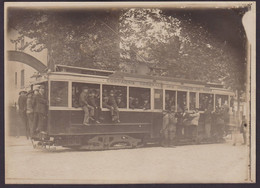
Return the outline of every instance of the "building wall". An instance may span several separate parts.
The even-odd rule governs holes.
[[[29,86],[31,78],[30,77],[37,71],[33,68],[25,64],[18,62],[12,61],[8,61],[6,58],[5,65],[5,102],[7,106],[13,106],[18,103],[17,102],[20,90],[30,90]],[[40,52],[34,52],[30,51],[29,47],[28,47],[23,50],[24,53],[27,53],[31,55],[39,60],[46,65],[47,65],[47,50],[44,50]],[[7,38],[5,42],[7,51],[8,50],[18,50],[21,45],[20,43],[16,45],[10,42],[10,39],[15,39],[17,36],[17,32],[13,30],[13,31],[9,32],[7,36]],[[32,40],[28,38],[24,38],[24,43],[29,42]],[[22,76],[22,71],[24,72],[24,76]],[[16,77],[15,75],[17,75],[17,79]],[[22,80],[24,80],[23,82],[22,84]]]

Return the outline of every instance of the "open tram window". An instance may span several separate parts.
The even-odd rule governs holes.
[[[73,84],[72,82],[72,107],[80,107],[79,100],[80,93],[82,92],[83,87],[87,87],[88,89],[88,97],[93,94],[94,95],[95,103],[98,106],[100,106],[100,85],[98,84],[82,83],[78,83],[74,82]]]
[[[190,92],[189,97],[189,110],[195,110],[196,106],[196,93],[194,92]]]
[[[68,82],[64,81],[51,81],[50,100],[50,104],[51,106],[64,107],[68,107]]]
[[[218,108],[222,107],[224,105],[228,105],[228,96],[226,95],[220,95],[216,94],[215,97],[215,107]]]
[[[155,89],[154,92],[154,109],[163,109],[163,90],[161,89]]]
[[[213,110],[213,106],[214,100],[213,94],[204,93],[200,93],[199,96],[199,110],[201,111],[205,111],[206,109]]]
[[[150,96],[151,94],[150,89],[146,88],[130,87],[129,88],[129,108],[132,109],[151,109],[150,100]]]
[[[127,108],[127,87],[125,86],[106,85],[103,85],[102,89],[102,93],[103,101],[108,100],[108,99],[112,92],[114,94],[114,98],[117,106],[119,108]],[[105,107],[104,104],[106,103],[103,103],[103,108]]]
[[[171,106],[176,106],[176,91],[174,91],[166,90],[165,93],[165,110],[170,110],[171,108]]]
[[[185,110],[185,109],[187,106],[187,92],[181,91],[177,91],[177,111],[181,111]]]

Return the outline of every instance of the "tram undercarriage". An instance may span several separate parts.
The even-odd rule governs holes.
[[[63,134],[53,135],[49,135],[40,133],[37,138],[32,139],[33,147],[36,148],[51,149],[57,147],[55,146],[60,146],[77,150],[108,150],[119,149],[136,148],[141,147],[145,145],[146,141],[145,141],[148,135],[144,133],[135,133],[113,134],[85,134],[69,135]]]

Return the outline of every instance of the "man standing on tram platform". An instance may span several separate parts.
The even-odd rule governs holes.
[[[36,96],[35,94],[35,105],[34,120],[34,124],[36,133],[43,132],[47,130],[47,111],[48,101],[45,96],[45,89],[43,85],[42,84],[39,88],[39,92]]]
[[[87,100],[88,94],[88,87],[84,86],[83,88],[82,86],[82,91],[79,97],[79,104],[82,108],[85,114],[84,115],[84,119],[83,124],[85,125],[89,125],[89,121],[90,119],[94,121],[94,119],[90,116],[94,116],[94,107],[93,107],[89,105]]]
[[[111,117],[112,115],[112,121],[115,122],[120,123],[119,116],[119,112],[117,104],[115,98],[113,89],[112,91],[111,89],[110,94],[108,98],[108,103],[107,103],[110,107]]]
[[[92,89],[89,93],[89,95],[87,99],[88,104],[92,107],[93,107],[94,113],[93,118],[94,116],[95,123],[99,124],[100,122],[99,123],[100,113],[100,108],[98,104],[97,106],[95,95],[95,93]]]

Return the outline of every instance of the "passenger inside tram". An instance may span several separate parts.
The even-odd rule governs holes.
[[[101,87],[97,84],[93,84],[77,83],[72,83],[72,107],[76,107],[76,108],[80,107],[79,103],[79,99],[80,93],[81,93],[83,88],[86,87],[88,88],[88,92],[87,95],[88,97],[91,92],[91,96],[92,94],[95,101],[95,104],[98,106],[100,106],[100,99],[99,95],[100,92],[99,87]]]
[[[129,93],[129,108],[132,109],[142,109],[146,110],[151,109],[150,102],[150,89],[144,88],[139,88],[131,87]]]
[[[142,109],[146,110],[149,109],[150,109],[150,104],[148,99],[144,99],[144,104],[142,105]]]
[[[175,106],[176,105],[175,101],[176,95],[176,91],[166,91],[165,94],[165,110],[170,111],[171,107],[171,106]]]
[[[125,108],[126,106],[124,102],[122,101],[122,97],[121,96],[117,96],[116,99],[116,101],[118,108]]]
[[[105,97],[109,97],[111,92],[113,92],[113,97],[115,98],[115,102],[118,108],[126,108],[126,101],[127,91],[126,87],[122,86],[103,85],[103,91],[102,95],[103,97],[103,101],[105,100],[106,101]],[[104,106],[103,104],[103,107],[104,108],[107,108],[105,107]]]

